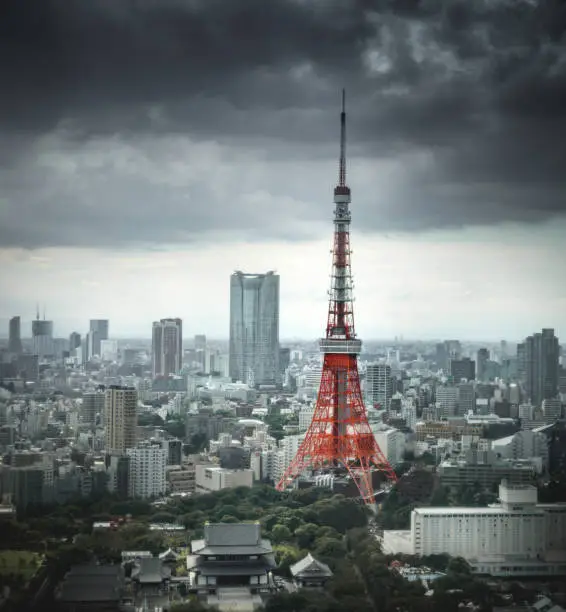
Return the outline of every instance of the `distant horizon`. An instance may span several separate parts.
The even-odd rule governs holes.
[[[427,343],[442,342],[448,340],[457,340],[462,343],[475,344],[499,344],[503,341],[512,344],[520,343],[523,339],[518,340],[505,338],[489,339],[484,338],[480,339],[468,338],[463,338],[454,336],[446,337],[403,337],[400,333],[396,339],[393,337],[362,338],[363,344],[374,343],[389,343],[401,345],[415,343]],[[151,336],[119,335],[121,336],[110,336],[108,340],[140,342],[152,342]],[[205,335],[207,342],[218,343],[220,342],[229,343],[229,337],[213,337],[206,334],[195,334],[187,337],[183,337],[183,343],[193,344],[195,335]],[[300,343],[317,343],[319,336],[311,338],[299,337],[290,337],[279,339],[279,344]],[[71,334],[58,336],[56,335],[52,337],[57,340],[61,339],[66,340]],[[0,340],[8,340],[10,336],[6,333],[0,333]],[[22,341],[32,341],[32,336],[21,336]],[[87,334],[88,332],[83,333],[79,332],[82,336]]]

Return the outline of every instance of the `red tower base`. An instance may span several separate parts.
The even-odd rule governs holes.
[[[356,355],[331,353],[325,355],[319,393],[311,424],[295,457],[286,470],[281,480],[277,485],[277,490],[286,490],[299,475],[308,470],[324,472],[330,471],[347,473],[356,483],[362,500],[369,504],[374,504],[374,495],[372,483],[372,471],[381,471],[394,483],[397,479],[395,473],[380,449],[368,422],[366,411],[362,400]]]

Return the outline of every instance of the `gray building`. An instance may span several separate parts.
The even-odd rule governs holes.
[[[53,355],[53,322],[48,320],[36,318],[38,319],[32,321],[33,354],[37,355],[40,359],[48,355]]]
[[[182,320],[179,318],[166,318],[153,323],[152,332],[152,355],[153,377],[175,375],[179,374],[182,367],[183,348],[182,339]]]
[[[271,271],[264,274],[245,274],[237,271],[231,276],[230,289],[230,340],[229,373],[232,380],[245,382],[252,386],[276,384],[279,380],[279,276]]]
[[[22,352],[21,332],[21,320],[19,316],[15,316],[10,319],[9,324],[9,352],[13,353],[18,354]]]
[[[544,329],[539,333],[534,334],[525,339],[525,385],[527,398],[537,407],[541,406],[543,400],[556,398],[558,394],[559,364],[560,349],[558,339],[554,334],[554,329]]]
[[[89,324],[88,345],[88,359],[89,359],[96,355],[101,356],[101,340],[108,340],[109,336],[109,320],[97,320],[90,320]]]

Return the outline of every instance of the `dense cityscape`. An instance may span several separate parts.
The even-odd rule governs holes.
[[[565,236],[566,12],[559,0],[447,1],[160,0],[8,1],[0,21],[0,360],[0,612],[566,612],[566,350]]]

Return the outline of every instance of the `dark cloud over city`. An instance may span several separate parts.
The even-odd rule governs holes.
[[[340,88],[348,89],[349,137],[356,224],[367,231],[414,231],[511,221],[535,223],[566,212],[566,2],[556,0],[90,0],[6,0],[0,10],[0,244],[6,246],[113,246],[140,242],[187,243],[206,232],[240,232],[240,238],[307,238],[311,227],[329,217],[328,195],[334,178]]]

